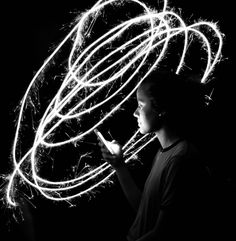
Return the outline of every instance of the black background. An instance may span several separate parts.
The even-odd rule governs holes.
[[[91,0],[83,1],[75,1],[69,0],[55,3],[51,1],[32,1],[28,3],[9,3],[2,7],[2,24],[1,29],[2,35],[1,94],[1,125],[2,129],[1,138],[1,154],[0,173],[4,174],[10,172],[10,153],[15,131],[15,120],[17,116],[16,108],[34,74],[48,56],[50,52],[50,48],[61,41],[67,32],[63,27],[71,22],[79,11],[83,11],[91,7],[95,2]],[[214,96],[213,94],[214,103],[211,140],[209,147],[212,151],[212,160],[218,185],[220,205],[219,212],[223,209],[223,214],[219,215],[220,222],[223,218],[225,239],[229,236],[233,224],[230,220],[233,216],[233,190],[235,193],[235,173],[233,156],[235,140],[233,132],[234,126],[233,115],[235,109],[234,102],[234,70],[233,57],[234,47],[233,43],[235,34],[234,29],[235,18],[234,18],[232,1],[197,0],[199,1],[173,0],[168,3],[176,8],[181,8],[183,17],[197,19],[201,18],[209,21],[218,22],[220,29],[225,35],[223,50],[223,60],[215,69],[216,78]],[[67,203],[57,204],[39,197],[34,203],[36,208],[30,205],[29,208],[32,214],[36,232],[37,240],[97,240],[121,240],[127,231],[133,220],[133,214],[118,184],[112,186],[102,190],[90,199],[86,198],[79,199],[77,207],[70,207]],[[2,220],[0,230],[9,230],[5,238],[0,237],[1,240],[9,240],[21,237],[21,224],[15,223],[11,216],[13,214],[1,203]],[[138,169],[135,173],[141,184],[146,174],[145,168],[142,170]],[[155,7],[155,0],[145,0],[151,4]]]

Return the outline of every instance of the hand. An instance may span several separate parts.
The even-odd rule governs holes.
[[[109,145],[113,151],[113,154],[109,151],[105,145],[99,140],[99,145],[101,148],[102,155],[105,161],[109,163],[114,169],[118,169],[124,165],[123,154],[122,147],[116,141],[108,142]]]

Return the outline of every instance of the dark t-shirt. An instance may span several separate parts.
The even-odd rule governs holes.
[[[202,237],[201,235],[206,232],[206,227],[207,218],[205,218],[209,203],[207,196],[208,190],[209,176],[207,170],[203,164],[197,150],[189,143],[186,141],[179,141],[166,149],[158,151],[154,159],[152,169],[146,181],[140,205],[134,222],[130,229],[127,237],[129,241],[133,241],[154,230],[161,210],[168,211],[170,218],[166,228],[169,230],[164,230],[166,240],[179,238],[189,240],[196,240],[193,238],[198,235]],[[158,233],[155,233],[155,237],[158,238]]]

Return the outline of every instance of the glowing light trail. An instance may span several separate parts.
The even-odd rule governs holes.
[[[71,200],[91,191],[109,179],[115,173],[107,162],[90,169],[82,169],[83,172],[74,178],[61,181],[52,181],[39,175],[39,163],[44,159],[43,150],[62,147],[68,144],[81,142],[92,135],[94,129],[98,128],[124,105],[135,92],[142,81],[156,68],[160,65],[162,60],[167,58],[168,46],[175,43],[177,37],[183,38],[182,50],[180,54],[179,61],[176,65],[176,73],[184,71],[186,54],[193,38],[201,43],[207,56],[205,69],[201,79],[201,84],[206,84],[216,64],[220,61],[222,45],[222,35],[215,24],[203,21],[187,26],[182,18],[172,10],[168,8],[167,0],[163,0],[163,9],[159,11],[150,9],[143,3],[137,0],[100,0],[90,9],[82,15],[75,26],[49,57],[35,75],[26,91],[21,103],[12,153],[14,172],[10,175],[6,193],[7,202],[13,206],[17,205],[15,194],[18,177],[20,177],[23,183],[35,188],[45,197],[54,201]],[[72,39],[72,45],[67,64],[67,71],[57,92],[48,105],[36,129],[34,139],[30,148],[24,152],[22,157],[18,157],[19,149],[20,134],[24,119],[24,113],[27,108],[27,102],[36,83],[40,82],[42,74],[47,71],[58,54]],[[141,10],[137,15],[121,22],[114,27],[109,29],[89,43],[96,22],[109,6],[114,6],[121,9],[125,4],[135,4]],[[82,121],[87,116],[107,106],[108,102],[111,106],[105,114],[101,114],[90,126],[81,128],[80,133],[73,136],[69,135],[66,140],[57,140],[53,138],[59,129],[72,120]],[[134,134],[123,147],[125,162],[129,162],[149,143],[156,138],[151,135],[141,136],[137,129]],[[201,29],[207,30],[207,36]],[[100,95],[106,95],[102,100]],[[87,156],[81,154],[81,159]],[[117,100],[120,95],[124,96]],[[105,27],[110,27],[107,23]],[[119,86],[114,88],[114,84]]]

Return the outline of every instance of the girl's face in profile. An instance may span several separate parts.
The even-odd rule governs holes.
[[[150,99],[143,89],[141,88],[139,88],[136,94],[137,98],[138,106],[134,113],[134,115],[137,119],[139,128],[141,133],[144,134],[157,131],[160,124],[158,120],[158,114],[157,110],[154,109],[152,103]]]

